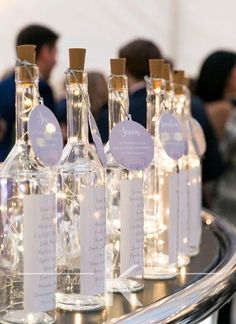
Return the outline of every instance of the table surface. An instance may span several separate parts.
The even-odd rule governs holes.
[[[154,302],[172,294],[197,281],[206,273],[208,273],[216,266],[220,259],[223,247],[220,244],[219,240],[213,231],[208,226],[203,226],[202,242],[199,254],[191,259],[190,264],[186,267],[182,268],[176,278],[165,280],[144,280],[144,289],[140,292],[134,294],[144,307]],[[134,311],[139,307],[133,306],[120,294],[113,294],[113,306],[108,307],[105,309],[100,311],[83,313],[69,312],[58,311],[56,324],[98,324],[108,322],[113,319]]]

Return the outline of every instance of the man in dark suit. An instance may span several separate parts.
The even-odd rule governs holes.
[[[20,31],[16,40],[16,45],[29,44],[36,44],[36,63],[39,68],[40,77],[39,86],[39,91],[41,96],[44,100],[44,104],[50,108],[54,113],[55,105],[52,89],[48,83],[51,72],[56,62],[56,55],[57,51],[56,44],[58,36],[55,32],[46,27],[38,25],[29,25]],[[11,74],[0,82],[0,130],[0,161],[4,161],[10,150],[14,141],[13,135],[14,131],[15,115],[15,75],[13,71]]]

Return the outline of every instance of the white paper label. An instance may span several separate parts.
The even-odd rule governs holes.
[[[195,168],[189,170],[189,205],[190,209],[189,220],[189,246],[192,247],[198,246],[200,243],[202,227],[201,216],[201,202],[202,204],[201,195],[201,170],[200,166]]]
[[[80,263],[81,275],[80,281],[81,285],[81,295],[95,295],[104,293],[105,289],[105,254],[106,232],[106,216],[105,193],[105,188],[101,186],[97,187],[90,187],[81,190],[80,207],[80,229],[79,227],[81,255]]]
[[[188,234],[189,220],[188,189],[188,172],[185,170],[180,170],[179,175],[179,209],[178,230],[178,252],[181,254],[188,254]]]
[[[23,223],[24,229],[24,308],[26,312],[43,312],[55,309],[56,276],[56,222],[56,204],[55,195],[26,195],[23,202],[24,206],[24,219]]]
[[[143,274],[143,253],[144,245],[143,247],[144,225],[144,216],[143,211],[144,207],[143,196],[143,181],[140,179],[135,179],[131,180],[121,180],[121,197],[120,201],[121,207],[121,227],[120,246],[121,268],[121,275],[126,272],[128,273],[127,276],[137,276]]]
[[[179,202],[178,185],[178,175],[179,174],[175,173],[170,176],[169,181],[169,227],[168,244],[169,264],[176,263],[177,261],[177,240],[178,220],[178,212],[179,212],[178,208]]]

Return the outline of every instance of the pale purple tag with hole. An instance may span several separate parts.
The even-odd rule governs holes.
[[[197,120],[191,117],[190,120],[190,130],[193,142],[194,147],[196,151],[196,152],[200,157],[203,156],[206,150],[206,141],[205,136],[203,130],[201,126]]]
[[[165,112],[161,117],[159,123],[159,128],[160,140],[165,151],[168,156],[177,161],[178,160],[186,153],[186,140],[184,135],[184,131],[180,122],[174,115],[169,112]]]
[[[142,170],[149,166],[152,161],[154,153],[154,144],[152,139],[150,135],[143,126],[138,123],[131,120],[126,120],[121,122],[114,126],[111,132],[109,140],[110,150],[115,160],[120,164],[129,170]]]
[[[63,148],[63,142],[61,130],[60,126],[56,118],[49,108],[43,105],[39,105],[31,111],[29,116],[28,127],[29,135],[31,142],[33,150],[38,159],[45,165],[50,166],[55,166],[59,161],[62,154]]]
[[[99,158],[104,168],[107,164],[106,154],[105,156],[104,147],[101,138],[100,133],[95,120],[90,110],[88,116],[90,129],[94,144]]]

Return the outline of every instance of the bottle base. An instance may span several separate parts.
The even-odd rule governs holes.
[[[183,255],[179,255],[178,258],[178,267],[182,267],[187,266],[190,262],[190,257],[188,256]]]
[[[190,248],[189,251],[189,255],[192,257],[197,256],[199,253],[199,248]]]
[[[18,310],[14,311],[9,311],[1,317],[0,323],[5,324],[29,324],[27,323],[34,324],[39,324],[43,323],[47,324],[51,323],[55,323],[56,319],[56,317],[44,312],[33,313],[29,313],[23,310]]]
[[[103,297],[95,296],[83,296],[79,294],[63,294],[60,293],[56,294],[56,304],[57,308],[66,311],[73,311],[86,312],[99,310],[104,308],[105,306],[104,299]]]
[[[107,282],[107,291],[110,292],[116,293],[133,292],[137,292],[143,289],[144,288],[144,284],[138,281],[125,278],[115,278],[113,279],[108,279]]]
[[[151,268],[146,267],[145,269],[144,267],[144,278],[147,279],[153,280],[164,279],[171,279],[177,276],[176,268],[172,269],[167,269],[159,267],[149,267]]]

